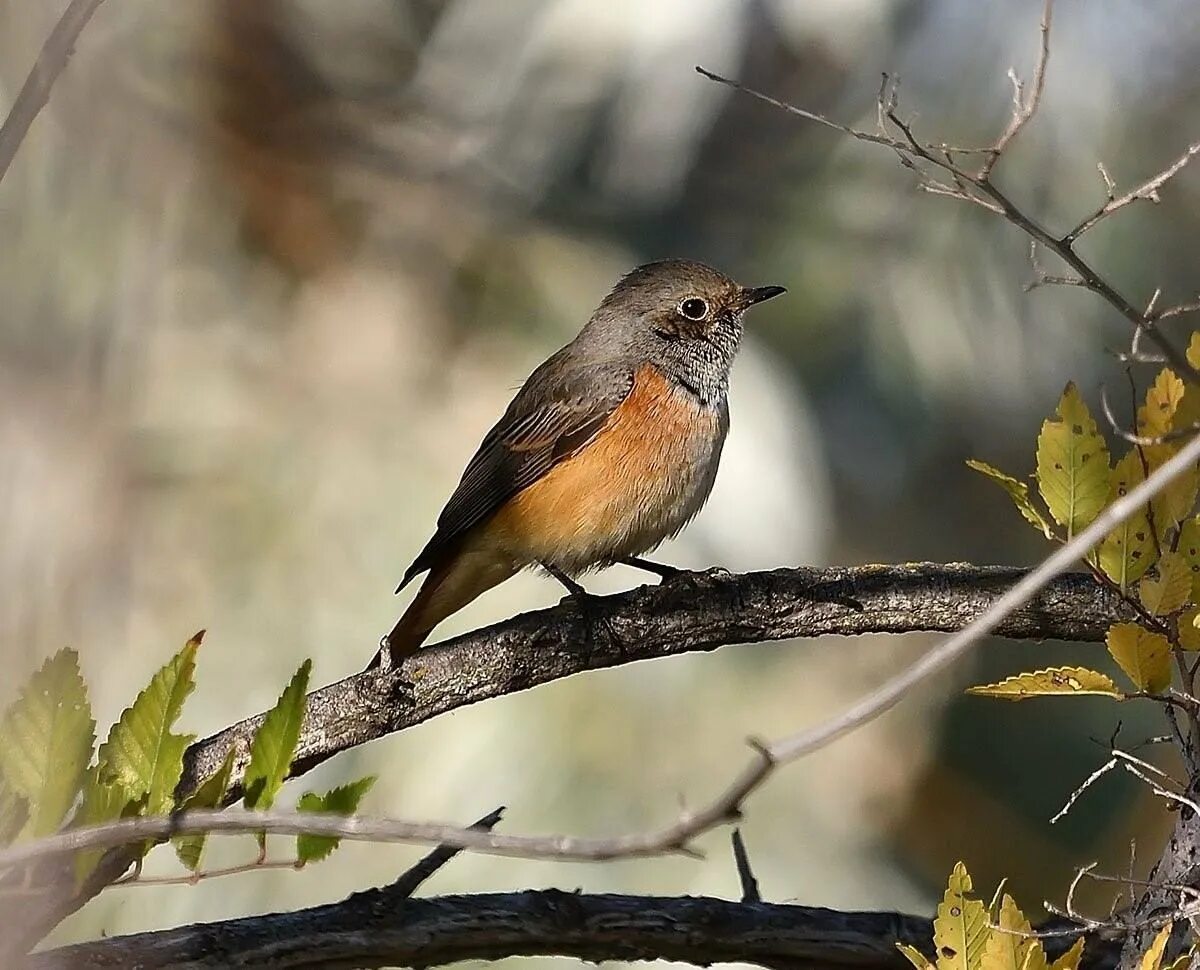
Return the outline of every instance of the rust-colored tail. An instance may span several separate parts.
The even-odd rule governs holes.
[[[448,561],[435,567],[429,572],[416,596],[386,638],[386,645],[393,662],[399,662],[416,651],[440,622],[468,604],[484,592],[514,575],[521,566],[492,550],[462,550]]]

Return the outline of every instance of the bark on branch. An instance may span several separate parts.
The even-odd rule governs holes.
[[[386,888],[357,893],[342,902],[291,913],[242,918],[104,940],[48,952],[30,961],[35,970],[137,966],[143,970],[217,967],[332,968],[400,966],[431,967],[466,960],[493,960],[509,956],[560,955],[595,962],[606,960],[670,960],[702,965],[735,962],[789,970],[820,970],[843,967],[859,970],[901,970],[909,966],[894,945],[905,941],[933,957],[931,921],[903,914],[842,912],[805,906],[734,902],[712,898],[672,898],[580,894],[551,890],[409,899]],[[1119,943],[1094,939],[1086,943],[1083,967],[1093,970],[1112,966]],[[1064,951],[1073,939],[1061,937],[1045,941],[1052,956]]]

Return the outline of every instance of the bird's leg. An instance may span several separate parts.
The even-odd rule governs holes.
[[[597,604],[601,597],[591,593],[562,570],[546,561],[539,564],[567,590],[569,595],[577,604],[590,629],[594,629],[597,624],[602,625],[611,643],[619,642],[618,638],[602,608]]]
[[[618,559],[616,562],[658,575],[664,582],[668,581],[682,574],[685,570],[665,564],[654,562],[637,556],[629,556]]]

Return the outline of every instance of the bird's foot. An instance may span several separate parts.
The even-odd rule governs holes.
[[[541,563],[542,567],[562,585],[569,593],[563,600],[568,600],[576,606],[588,627],[589,637],[599,627],[603,628],[610,643],[619,643],[619,638],[610,621],[602,602],[604,597],[591,593],[559,568],[547,563]]]
[[[379,678],[389,678],[392,682],[392,700],[396,703],[414,707],[416,702],[414,682],[402,675],[403,659],[394,655],[389,639],[386,635],[380,639],[378,651],[365,669],[364,673],[374,672]]]

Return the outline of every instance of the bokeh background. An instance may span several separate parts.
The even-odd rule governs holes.
[[[901,103],[931,140],[985,142],[1006,122],[1009,64],[1029,75],[1041,3],[944,0],[511,0],[209,0],[187,3],[111,0],[100,8],[0,189],[0,703],[46,655],[66,644],[79,649],[102,730],[193,630],[209,628],[184,728],[201,735],[268,706],[303,657],[314,657],[316,683],[359,670],[404,603],[390,595],[483,433],[530,369],[572,335],[619,275],[645,259],[675,254],[709,261],[748,283],[784,283],[791,293],[756,312],[732,381],[733,430],[711,505],[662,558],[694,567],[945,560],[1029,564],[1044,550],[999,492],[962,465],[971,456],[1026,474],[1040,421],[1072,377],[1095,406],[1101,381],[1120,388],[1121,321],[1083,291],[1021,288],[1031,275],[1024,238],[983,211],[919,194],[893,157],[734,94],[692,72],[697,63],[809,108],[870,127],[881,71],[901,76]],[[1064,823],[1047,823],[1077,783],[1099,764],[1119,715],[1127,744],[1162,729],[1144,713],[1083,701],[1011,707],[962,697],[961,685],[1041,664],[1100,660],[1097,649],[992,642],[884,718],[781,775],[751,801],[743,830],[767,898],[843,907],[927,910],[950,865],[962,857],[988,892],[1003,875],[1026,907],[1061,897],[1076,864],[1124,868],[1136,836],[1144,869],[1168,820],[1149,796],[1116,777],[1101,782]],[[580,677],[480,706],[344,755],[292,787],[291,796],[372,772],[383,776],[364,808],[374,814],[468,821],[503,803],[508,831],[607,833],[664,822],[683,801],[705,800],[742,763],[746,735],[777,736],[827,716],[931,646],[928,636],[747,646]],[[1098,159],[1126,186],[1165,165],[1200,131],[1200,7],[1186,1],[1064,0],[1058,9],[1044,109],[1001,165],[998,182],[1052,227],[1066,228],[1102,199]],[[324,902],[394,877],[420,850],[344,845],[332,860],[306,872],[262,872],[177,888],[109,890],[59,930],[64,940]],[[1200,174],[1187,171],[1162,191],[1163,204],[1127,210],[1088,237],[1083,249],[1134,302],[1194,296]],[[724,831],[703,840],[709,857],[581,866],[466,856],[436,876],[429,893],[553,886],[594,891],[735,895],[736,879]],[[0,0],[0,107],[7,109],[64,4],[62,0]],[[558,600],[556,584],[532,575],[505,584],[443,627],[442,636]],[[211,865],[253,857],[246,838],[210,847]],[[619,568],[591,581],[597,591],[623,588],[645,577]],[[170,850],[157,851],[147,874],[179,873]]]

